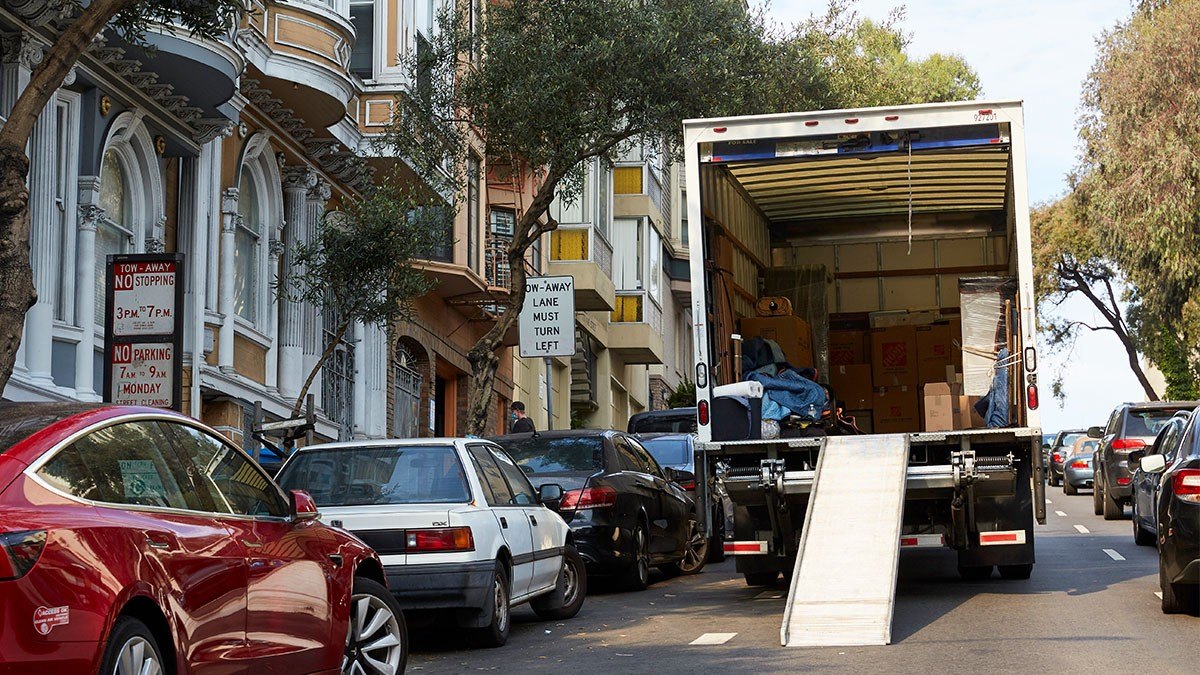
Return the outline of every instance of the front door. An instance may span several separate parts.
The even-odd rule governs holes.
[[[516,492],[502,470],[499,459],[502,455],[494,454],[489,446],[482,444],[469,445],[469,451],[486,494],[493,516],[499,525],[501,534],[510,551],[513,567],[510,582],[510,597],[522,596],[530,592],[534,571],[534,543],[532,526],[521,502],[528,500],[529,495]]]

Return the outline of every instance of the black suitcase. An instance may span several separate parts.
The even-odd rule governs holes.
[[[750,398],[738,396],[717,396],[712,401],[712,441],[721,441],[760,440],[762,431],[761,416],[761,398]]]

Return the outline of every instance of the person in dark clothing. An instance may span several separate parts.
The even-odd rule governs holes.
[[[531,433],[536,430],[532,421],[526,414],[525,405],[519,401],[514,401],[510,406],[514,419],[509,433]]]

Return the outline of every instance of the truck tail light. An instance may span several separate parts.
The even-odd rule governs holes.
[[[1115,450],[1130,450],[1139,448],[1143,448],[1147,445],[1144,440],[1137,438],[1119,438],[1112,441],[1112,448]]]
[[[607,508],[615,506],[616,500],[616,492],[613,488],[601,486],[571,490],[564,493],[558,509],[563,510],[577,510],[597,508]]]
[[[1039,405],[1039,392],[1036,384],[1029,384],[1027,387],[1027,406],[1029,410],[1037,410]]]
[[[410,529],[406,531],[406,553],[423,553],[473,551],[474,547],[473,535],[470,527],[462,527],[417,529]]]
[[[1182,500],[1192,503],[1200,503],[1200,469],[1182,469],[1175,474],[1172,478],[1172,487],[1176,496]]]
[[[698,422],[700,426],[707,426],[709,422],[709,404],[707,400],[701,400],[698,404]]]
[[[47,533],[43,530],[38,531],[24,531],[0,534],[0,580],[10,580],[22,578],[34,565],[38,560],[44,548]]]

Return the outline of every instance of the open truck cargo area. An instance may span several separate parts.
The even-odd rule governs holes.
[[[750,584],[772,583],[782,572],[792,583],[781,639],[786,645],[887,643],[897,552],[908,547],[940,547],[956,552],[963,577],[1028,578],[1035,560],[1033,524],[1045,520],[1038,410],[1037,348],[1022,109],[1019,101],[936,104],[687,121],[684,125],[687,197],[700,446],[726,487],[735,509],[725,546]],[[714,396],[714,388],[750,379],[763,383],[765,394],[743,384],[731,390],[740,396]],[[886,597],[857,574],[886,577]],[[803,380],[794,396],[785,379]],[[805,398],[815,380],[819,392]]]

